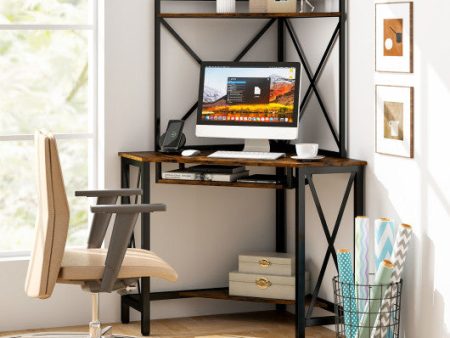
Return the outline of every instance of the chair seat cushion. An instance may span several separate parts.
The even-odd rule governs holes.
[[[102,278],[105,266],[105,261],[107,254],[107,249],[72,249],[66,250],[64,254],[58,279],[59,282],[79,281],[98,280]],[[118,279],[123,279],[143,277],[155,277],[165,279],[169,281],[176,281],[178,275],[172,267],[154,253],[148,250],[128,248],[122,266],[118,275]]]

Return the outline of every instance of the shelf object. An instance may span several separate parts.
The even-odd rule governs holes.
[[[216,18],[232,19],[234,18],[239,19],[256,18],[254,19],[275,18],[316,18],[335,17],[337,18],[341,16],[341,12],[321,12],[299,13],[298,12],[292,13],[259,13],[238,12],[234,13],[160,13],[158,16],[161,18],[200,18],[209,18],[211,19]]]
[[[159,179],[156,183],[165,184],[175,184],[188,185],[209,186],[232,187],[251,188],[274,189],[284,189],[284,186],[280,184],[256,183],[232,182],[221,182],[211,181],[189,180],[163,179]]]

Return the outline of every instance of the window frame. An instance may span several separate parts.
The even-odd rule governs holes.
[[[88,185],[90,189],[98,188],[99,172],[99,106],[99,97],[100,93],[99,82],[99,27],[100,18],[99,14],[103,4],[103,0],[90,0],[90,9],[89,18],[91,22],[87,24],[34,24],[22,23],[0,24],[0,33],[3,31],[30,31],[47,30],[51,31],[66,30],[78,30],[87,32],[89,34],[88,55],[89,73],[88,80],[88,132],[60,133],[54,133],[55,139],[66,140],[88,140]],[[0,142],[17,141],[31,141],[35,138],[33,134],[0,134]],[[30,256],[30,251],[19,250],[3,251],[0,250],[0,259],[17,259]],[[88,223],[92,216],[88,215]]]

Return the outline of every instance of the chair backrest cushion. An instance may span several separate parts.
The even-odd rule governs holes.
[[[38,197],[38,210],[35,228],[35,237],[26,279],[25,290],[28,296],[38,298],[47,298],[51,296],[59,273],[66,243],[69,223],[69,208],[55,139],[52,134],[41,132],[36,132],[35,137],[36,161],[36,173]]]

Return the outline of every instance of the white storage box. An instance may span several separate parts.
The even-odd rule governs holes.
[[[267,0],[267,12],[270,13],[296,12],[297,10],[297,0]]]
[[[266,13],[267,11],[267,0],[249,0],[249,12],[252,13]]]
[[[256,274],[251,274],[236,272],[229,272],[229,295],[239,296],[278,299],[289,300],[295,300],[295,276],[276,276]],[[309,273],[305,272],[305,293],[309,293]]]
[[[246,273],[251,273],[284,276],[291,276],[295,274],[295,261],[292,254],[271,252],[257,252],[253,253],[247,253],[239,255],[239,272]]]

